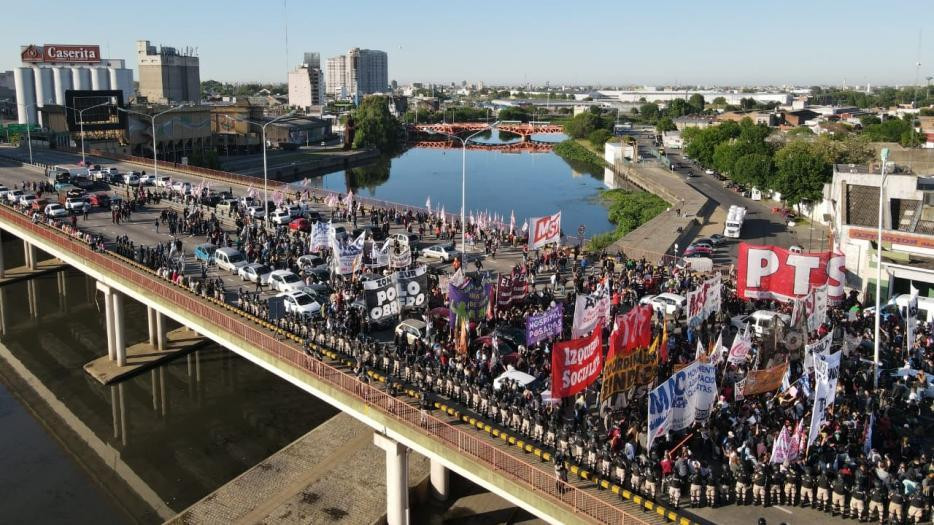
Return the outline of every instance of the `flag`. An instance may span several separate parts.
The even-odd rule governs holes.
[[[660,362],[663,364],[668,362],[668,346],[667,325],[667,321],[663,325],[663,332],[661,342],[659,346],[659,354]]]
[[[728,361],[732,363],[741,363],[747,360],[748,354],[751,349],[751,334],[748,322],[745,329],[742,333],[737,332],[735,336],[729,352]]]
[[[523,232],[527,232],[528,230],[528,222],[526,219],[523,224],[521,230]]]
[[[701,341],[698,337],[695,356],[695,359],[700,359],[705,358],[707,354],[705,349]]]
[[[426,203],[425,205],[430,215],[432,210],[431,205],[431,200],[429,195],[427,199],[426,198]]]
[[[348,192],[345,202],[346,201],[347,208],[351,208],[353,204],[354,195],[352,190]]]
[[[303,187],[307,187],[308,186],[310,182],[308,177],[305,177],[303,180],[302,185]]]
[[[516,223],[515,214],[514,216],[514,211],[511,211],[510,222],[510,234],[513,234],[515,229]]]
[[[867,455],[871,452],[872,448],[872,433],[874,422],[874,414],[871,412],[869,420],[865,429],[864,430],[864,437],[863,452]]]
[[[719,364],[722,358],[722,352],[723,348],[722,339],[722,330],[714,344],[709,357],[709,361],[711,365],[716,366]]]
[[[906,338],[907,340],[907,347],[909,353],[914,342],[914,332],[917,324],[918,304],[918,298],[919,290],[913,286],[913,282],[910,282],[910,296],[906,314],[907,320]]]
[[[790,367],[786,367],[785,373],[782,378],[782,383],[780,393],[782,393],[789,389],[791,385],[790,380]]]

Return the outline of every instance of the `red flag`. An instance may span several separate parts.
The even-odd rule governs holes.
[[[598,328],[588,337],[576,339],[555,344],[552,353],[552,397],[559,398],[571,396],[583,390],[597,379],[602,371],[602,330]]]
[[[669,358],[668,353],[668,345],[667,326],[667,322],[664,322],[663,327],[663,331],[662,338],[659,349],[659,354],[660,362],[663,364],[667,363]]]

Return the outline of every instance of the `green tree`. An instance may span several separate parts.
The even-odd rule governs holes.
[[[353,149],[364,148],[375,148],[384,154],[391,154],[398,150],[400,146],[401,127],[397,119],[390,114],[388,107],[388,99],[383,96],[368,96],[362,100],[359,106],[354,112],[355,130]]]
[[[705,101],[703,95],[696,93],[688,98],[688,103],[694,110],[694,112],[698,113],[703,111],[705,107]]]
[[[592,131],[588,136],[588,141],[596,148],[602,148],[607,141],[611,136],[610,132],[603,128]]]
[[[718,106],[726,106],[727,104],[725,97],[720,96],[713,99],[712,103],[713,105]]]
[[[862,126],[864,127],[875,124],[881,124],[881,119],[874,115],[864,115],[859,119]]]
[[[498,120],[511,120],[524,122],[528,122],[531,120],[530,115],[525,109],[517,107],[506,107],[498,111]]]
[[[786,133],[787,137],[813,136],[814,132],[810,128],[806,126],[797,126]]]
[[[654,122],[658,118],[659,114],[659,108],[657,104],[651,103],[642,104],[639,108],[639,113],[646,121],[650,122]]]
[[[905,132],[911,132],[911,124],[901,119],[889,119],[877,124],[871,124],[864,127],[863,133],[870,141],[879,142],[899,142]]]
[[[753,109],[756,105],[755,99],[749,97],[747,98],[745,97],[740,99],[740,107],[744,110],[748,110]]]
[[[776,173],[774,189],[780,192],[785,200],[792,205],[814,202],[821,198],[823,185],[832,178],[832,166],[830,161],[814,144],[800,140],[787,144],[776,152],[774,159]]]
[[[669,102],[665,112],[666,115],[671,118],[675,118],[686,115],[691,113],[691,108],[687,102],[682,98],[678,98]]]
[[[770,189],[774,183],[773,176],[773,168],[771,156],[760,153],[753,153],[744,155],[736,159],[732,167],[731,178],[739,183],[755,187],[759,189]]]
[[[564,130],[567,135],[573,138],[585,138],[598,129],[604,126],[603,120],[597,115],[589,111],[578,114],[571,118],[564,126]]]
[[[656,125],[656,130],[659,135],[667,131],[673,131],[677,129],[676,125],[670,117],[664,117],[659,119]]]

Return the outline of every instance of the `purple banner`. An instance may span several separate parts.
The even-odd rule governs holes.
[[[563,323],[563,303],[558,303],[553,307],[538,315],[533,315],[526,318],[526,342],[528,346],[534,345],[540,341],[561,335]]]
[[[453,284],[449,284],[448,290],[449,306],[450,310],[459,318],[473,320],[479,319],[486,315],[490,300],[490,291],[492,286],[488,284],[480,284],[469,278],[462,287],[458,287]]]

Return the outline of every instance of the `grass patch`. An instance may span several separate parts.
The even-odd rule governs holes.
[[[588,244],[588,248],[593,251],[598,251],[604,249],[620,238],[647,222],[666,210],[670,206],[667,202],[655,195],[647,192],[618,189],[602,191],[601,198],[607,206],[609,220],[616,226],[615,230],[594,236]]]
[[[557,144],[554,148],[554,152],[566,160],[588,165],[589,167],[602,171],[606,165],[604,159],[593,150],[573,139],[569,139]]]

